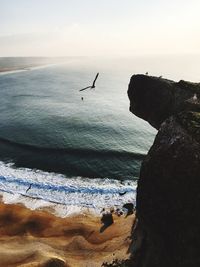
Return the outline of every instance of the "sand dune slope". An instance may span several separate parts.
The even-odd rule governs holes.
[[[85,215],[78,215],[70,217],[62,218],[57,217],[47,211],[37,210],[33,211],[19,205],[8,205],[1,203],[0,208],[0,267],[13,267],[17,266],[24,267],[56,267],[63,266],[80,267],[101,266],[102,262],[107,261],[111,261],[116,258],[120,259],[128,257],[127,251],[130,243],[129,236],[134,219],[134,215],[128,216],[127,218],[114,216],[114,224],[113,224],[100,233],[101,223],[100,218],[89,214]]]

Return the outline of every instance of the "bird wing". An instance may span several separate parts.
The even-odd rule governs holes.
[[[91,88],[91,86],[88,86],[88,87],[78,90],[81,91]]]
[[[99,73],[97,73],[95,78],[93,82],[93,85],[91,86],[95,86],[95,83],[99,75]]]

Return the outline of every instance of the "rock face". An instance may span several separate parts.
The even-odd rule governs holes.
[[[138,267],[196,267],[200,266],[200,103],[198,99],[200,95],[200,84],[191,83],[183,81],[178,82],[178,83],[160,78],[141,75],[134,75],[131,79],[129,86],[128,93],[130,100],[130,110],[138,116],[146,120],[159,131],[149,152],[142,165],[137,190],[137,217],[138,223],[133,235],[134,240],[132,250],[133,254],[131,266]]]
[[[186,82],[182,80],[177,83],[173,81],[151,76],[143,75],[135,75],[131,78],[129,86],[128,94],[130,101],[130,111],[134,113],[137,116],[147,121],[154,127],[159,130],[161,123],[171,115],[176,114],[180,111],[185,109],[185,101],[191,98],[195,93],[200,96],[200,84]]]

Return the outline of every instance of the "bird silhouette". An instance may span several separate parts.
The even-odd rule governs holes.
[[[82,91],[90,88],[91,89],[95,88],[95,83],[99,75],[99,73],[97,73],[95,78],[91,86],[89,86],[79,90],[80,91]]]

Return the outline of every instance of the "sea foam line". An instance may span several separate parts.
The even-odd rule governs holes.
[[[42,189],[47,190],[56,191],[60,192],[63,191],[67,193],[78,193],[103,194],[117,194],[117,193],[122,194],[125,192],[127,193],[132,192],[136,192],[134,191],[136,190],[131,187],[123,187],[123,190],[119,188],[111,188],[107,189],[98,187],[97,188],[91,187],[92,188],[82,187],[77,188],[70,186],[64,186],[48,184],[38,183],[34,183],[20,179],[18,178],[17,180],[9,177],[0,176],[0,183],[9,184],[14,184],[20,186],[24,186],[28,188],[29,188],[30,185],[32,189]]]
[[[123,181],[96,178],[94,179],[90,179],[78,177],[74,178],[66,178],[65,176],[58,174],[45,172],[38,170],[33,170],[25,168],[13,168],[12,164],[6,164],[0,161],[0,189],[2,192],[6,192],[17,195],[21,195],[54,203],[65,205],[69,205],[83,207],[89,207],[98,209],[103,207],[120,206],[127,202],[131,202],[135,203],[136,187],[136,183],[129,180]]]

